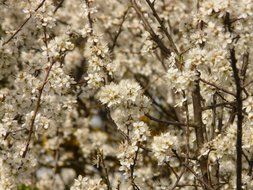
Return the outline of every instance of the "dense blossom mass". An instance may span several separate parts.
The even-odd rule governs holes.
[[[253,189],[253,56],[253,0],[67,0],[0,0],[0,166],[0,190],[67,190],[164,190],[171,189],[194,190],[199,189],[210,190]]]

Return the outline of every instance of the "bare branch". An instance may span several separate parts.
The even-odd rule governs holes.
[[[164,25],[164,23],[160,17],[157,13],[154,6],[155,1],[151,2],[150,0],[146,0],[146,1],[150,7],[152,11],[154,16],[159,23],[162,30],[168,39],[170,43],[173,48],[174,52],[179,56],[180,56],[180,54],[177,47],[176,46],[172,38],[167,29]]]
[[[200,81],[211,86],[212,86],[221,91],[231,95],[233,96],[237,96],[232,92],[230,91],[225,89],[222,87],[218,86],[218,85],[211,82],[204,80],[206,79],[200,78]]]
[[[165,56],[163,57],[167,57],[171,55],[171,50],[167,48],[159,37],[152,28],[147,20],[140,9],[135,0],[130,0],[131,3],[136,12],[142,21],[145,29],[148,31],[151,36],[152,40],[157,44],[161,51],[161,53]],[[183,68],[182,67],[182,65],[177,61],[176,60],[176,64],[179,69]]]

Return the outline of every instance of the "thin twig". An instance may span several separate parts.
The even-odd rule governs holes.
[[[149,23],[140,9],[135,0],[130,0],[131,3],[136,12],[142,21],[143,23],[144,28],[148,31],[151,37],[151,38],[157,45],[160,49],[163,56],[167,58],[168,57],[171,55],[171,50],[167,48],[159,37],[155,32],[152,27],[151,27]],[[181,65],[177,60],[176,65],[180,70],[182,67]]]
[[[146,1],[150,7],[152,11],[154,16],[160,25],[160,26],[162,30],[165,34],[173,48],[174,52],[179,56],[180,56],[180,54],[177,47],[176,46],[172,38],[167,29],[164,25],[164,21],[162,21],[160,17],[157,13],[154,6],[155,1],[151,2],[150,0],[146,0]]]
[[[177,178],[176,182],[175,183],[171,189],[174,190],[177,186],[178,188],[178,185],[180,181],[180,180],[185,172],[185,168],[183,168],[181,172],[180,173],[180,174]]]
[[[249,62],[249,54],[247,51],[243,56],[243,62],[242,67],[240,73],[240,74],[242,77],[243,84],[245,82],[246,78],[246,73],[248,68]]]
[[[187,126],[186,133],[186,145],[187,155],[186,153],[187,157],[187,165],[189,161],[190,151],[190,128],[189,130],[190,124],[190,118],[189,113],[188,102],[186,98],[186,95],[185,91],[183,91],[183,95],[184,99],[186,99],[186,101],[184,103],[185,110],[186,114],[186,125],[187,123],[186,128]]]
[[[91,28],[91,34],[93,34],[93,20],[92,20],[90,11],[88,10],[88,15],[87,16],[89,24],[90,30]],[[85,0],[86,5],[88,9],[90,8],[90,1],[89,0]]]
[[[65,0],[61,0],[61,1],[54,10],[53,13],[55,14],[58,10],[63,4]]]
[[[113,37],[113,42],[111,48],[110,46],[110,50],[112,53],[117,43],[118,38],[120,35],[122,31],[123,23],[125,22],[127,14],[129,10],[129,6],[126,11],[124,11],[122,18],[122,20],[119,26],[119,28],[114,38]]]
[[[154,121],[157,122],[169,125],[173,125],[181,127],[182,126],[186,126],[187,124],[174,121],[166,121],[158,119],[148,114],[145,115],[149,118],[149,119]]]
[[[40,107],[42,94],[45,86],[48,81],[48,78],[51,70],[55,62],[52,60],[48,68],[46,68],[46,74],[41,86],[39,89],[38,99],[37,100],[35,109],[32,116],[29,129],[29,133],[28,138],[25,149],[22,155],[22,156],[24,159],[29,149],[29,146],[31,141],[32,135],[34,131],[34,125],[36,117]],[[48,47],[47,37],[46,32],[46,27],[44,27],[44,42],[46,46],[47,49]],[[49,59],[48,50],[47,53],[47,59],[49,63],[50,61],[50,57]]]
[[[112,190],[111,184],[109,178],[108,171],[105,164],[104,159],[104,157],[103,152],[99,151],[98,153],[100,158],[100,162],[102,167],[102,172],[104,177],[105,183],[106,181],[107,188],[108,190]]]
[[[34,125],[36,117],[40,107],[42,94],[43,92],[43,90],[45,86],[48,81],[49,74],[54,64],[54,63],[53,61],[47,69],[46,75],[43,81],[42,85],[39,89],[39,93],[38,98],[36,104],[36,106],[31,119],[30,125],[28,138],[25,149],[22,155],[22,156],[24,159],[28,151],[32,136],[32,135],[34,131]]]
[[[216,108],[219,107],[223,107],[229,105],[230,105],[234,106],[235,102],[236,101],[231,101],[233,102],[225,102],[214,104],[209,106],[203,107],[202,111],[203,109],[203,111]]]
[[[169,166],[171,165],[167,162],[165,162],[165,163],[173,173],[176,177],[178,180],[179,176],[176,172],[172,166]]]
[[[134,173],[135,167],[137,163],[137,161],[139,150],[139,145],[137,149],[135,152],[134,160],[132,165],[130,166],[131,174],[131,180],[132,186],[134,190],[140,190],[138,186],[136,184],[134,180]]]
[[[212,86],[221,91],[231,95],[235,97],[236,95],[232,92],[223,88],[223,87],[218,86],[218,85],[211,82],[204,80],[206,79],[200,78],[200,81],[211,86]]]
[[[208,185],[208,183],[207,183],[199,177],[193,169],[188,166],[189,165],[184,164],[184,168],[185,166],[196,178],[204,187],[205,188],[207,188],[209,190],[215,190],[213,188]]]
[[[14,33],[13,35],[8,38],[8,40],[3,43],[3,46],[9,43],[22,29],[32,17],[33,15],[34,14],[30,14],[29,16],[21,25]],[[42,7],[46,0],[43,0],[33,12],[34,13],[36,12]]]
[[[253,83],[253,80],[250,81],[242,86],[244,88],[248,86]]]
[[[11,135],[14,134],[18,132],[25,131],[29,131],[25,128],[21,128],[23,129],[19,129],[6,132],[6,134],[4,136],[4,140],[6,140],[10,134]]]

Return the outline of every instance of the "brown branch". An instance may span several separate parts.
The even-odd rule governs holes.
[[[214,139],[215,135],[216,126],[217,114],[217,106],[213,106],[217,104],[216,101],[217,103],[217,94],[215,93],[212,97],[213,101],[212,99],[212,107],[213,105],[212,110],[212,122],[210,132],[210,136],[211,136],[210,140]]]
[[[186,114],[186,125],[187,123],[186,128],[187,126],[186,131],[186,145],[187,155],[186,153],[187,157],[187,165],[189,161],[190,151],[190,118],[189,113],[188,102],[186,98],[186,95],[185,91],[183,91],[183,95],[184,99],[186,99],[186,101],[184,103],[185,110]]]
[[[234,79],[236,87],[236,103],[237,123],[237,130],[236,149],[236,158],[237,156],[236,163],[236,177],[237,175],[236,182],[236,186],[237,190],[241,190],[242,188],[242,134],[243,114],[243,108],[242,91],[241,80],[240,78],[238,69],[236,65],[237,62],[234,48],[233,47],[230,51],[230,55],[231,65],[233,72]]]
[[[8,38],[8,40],[3,43],[3,46],[9,43],[22,29],[32,17],[32,14],[29,15],[29,16],[21,25],[14,33],[13,35]],[[33,13],[37,12],[43,5],[44,4],[46,0],[43,0],[34,11]]]
[[[218,103],[208,106],[202,108],[203,111],[216,108],[219,107],[221,107],[225,106],[230,105],[234,106],[235,102],[236,101],[231,101],[233,102],[226,102]]]
[[[165,162],[165,163],[176,177],[178,180],[179,176],[171,165],[167,162]]]
[[[30,125],[28,138],[26,146],[24,151],[22,155],[22,158],[26,158],[25,157],[29,149],[29,146],[31,141],[32,135],[34,131],[34,125],[36,117],[40,107],[43,90],[48,80],[49,75],[52,68],[55,62],[52,60],[48,68],[46,68],[46,75],[40,88],[39,87],[38,98],[36,104],[36,106],[34,112],[32,116]],[[47,49],[48,47],[47,36],[46,32],[46,27],[43,28],[44,34],[44,42],[46,46]],[[50,58],[47,50],[47,58],[48,62],[50,62]]]
[[[125,22],[127,14],[129,10],[129,6],[126,11],[124,11],[122,18],[122,20],[119,26],[119,28],[114,38],[113,37],[113,42],[111,48],[110,46],[110,50],[112,53],[117,43],[118,38],[120,35],[122,31],[123,23]]]
[[[103,177],[107,186],[107,188],[108,190],[112,190],[111,184],[109,178],[108,171],[105,164],[104,159],[103,151],[102,153],[99,149],[98,154],[102,168]]]
[[[164,25],[164,21],[162,21],[162,20],[157,13],[154,6],[155,1],[151,2],[150,0],[146,0],[146,1],[151,9],[153,13],[154,16],[160,25],[160,27],[168,39],[170,43],[173,48],[174,52],[179,56],[180,56],[180,54],[172,38],[167,29]]]
[[[225,93],[229,94],[233,96],[235,96],[237,95],[232,92],[223,88],[223,87],[218,86],[218,85],[211,82],[204,80],[206,79],[200,78],[199,80],[204,83],[214,87],[220,91],[224,92]]]
[[[208,183],[205,182],[207,181],[202,180],[194,170],[188,166],[189,165],[184,164],[184,168],[185,166],[188,170],[189,171],[195,176],[198,181],[202,184],[204,189],[213,190],[215,190],[211,187],[210,187]]]
[[[183,168],[178,177],[177,178],[177,179],[175,183],[171,189],[174,190],[177,186],[178,188],[178,185],[182,177],[185,172],[185,168]]]
[[[135,154],[134,158],[133,163],[130,167],[131,177],[131,181],[133,189],[134,190],[140,190],[138,186],[136,185],[134,177],[134,173],[135,167],[137,163],[137,160],[139,151],[139,147],[137,144],[138,147],[136,151],[135,150]]]
[[[240,74],[242,77],[243,84],[245,82],[246,78],[246,73],[248,68],[249,62],[249,54],[247,51],[243,56],[243,61],[242,68],[240,72]]]
[[[61,0],[61,1],[56,7],[53,12],[55,14],[58,10],[63,4],[65,0]]]
[[[93,34],[93,20],[92,20],[90,11],[88,11],[88,16],[87,14],[90,30],[91,28],[91,34]],[[85,0],[86,6],[87,4],[88,10],[90,7],[90,1],[89,0]]]
[[[31,119],[30,125],[28,138],[25,149],[22,155],[22,158],[26,158],[25,157],[29,149],[29,146],[31,141],[32,135],[34,131],[34,125],[36,117],[40,107],[42,94],[43,92],[43,90],[48,80],[49,74],[54,64],[54,63],[53,61],[47,69],[46,75],[40,88],[39,89],[38,99],[37,100],[35,109]]]
[[[248,86],[253,83],[253,80],[252,80],[247,83],[243,85],[243,89],[244,88]]]
[[[156,122],[165,124],[169,125],[173,125],[177,126],[181,128],[181,126],[186,126],[187,124],[179,122],[173,121],[166,121],[158,119],[148,114],[145,114],[149,119]]]
[[[11,135],[17,133],[17,132],[28,131],[26,128],[21,128],[23,129],[19,129],[6,132],[7,133],[3,136],[4,140],[6,140],[10,134]]]
[[[198,78],[195,82],[195,87],[193,92],[192,93],[192,98],[194,117],[194,123],[196,126],[195,128],[196,138],[198,150],[200,150],[203,146],[205,142],[204,134],[206,134],[205,127],[204,129],[202,118],[202,109],[201,102],[200,85],[199,86],[200,79],[200,75],[198,72]],[[200,167],[202,174],[203,182],[204,180],[205,184],[209,184],[208,173],[208,165],[207,158],[203,156],[202,156],[199,161],[200,163]],[[205,186],[205,189],[207,189],[207,186]]]
[[[192,173],[194,174],[197,179],[200,183],[204,190],[205,189],[210,190],[214,190],[205,179],[204,180],[202,175],[202,178],[197,175],[193,170],[194,169],[190,168],[189,163],[186,163],[185,160],[187,159],[183,158],[183,159],[180,157],[175,149],[172,149],[172,153],[173,152],[180,163],[181,166],[183,166],[187,169]],[[180,179],[178,180],[177,181],[173,187],[173,188],[176,187]],[[184,171],[184,170],[185,169],[181,170]]]
[[[162,65],[163,68],[166,73],[168,69],[167,68],[164,62],[164,58],[160,58],[160,57],[156,51],[155,54],[158,60]]]
[[[149,23],[140,9],[135,0],[130,0],[131,4],[142,21],[143,23],[144,28],[148,31],[151,37],[151,38],[157,45],[160,49],[163,56],[167,58],[167,57],[171,55],[171,50],[167,48],[159,37],[155,32],[152,27],[151,27]],[[181,64],[177,61],[176,63],[177,67],[181,69],[182,68]]]
[[[143,84],[142,80],[141,79],[138,75],[134,74],[134,76],[136,80],[141,86],[144,90],[144,94],[149,98],[150,98],[150,99],[155,106],[154,107],[160,114],[165,116],[176,121],[179,121],[179,119],[177,115],[173,115],[173,112],[176,112],[173,106],[168,105],[170,109],[171,110],[168,110],[161,104],[157,102],[157,101],[152,95],[149,91],[148,89],[150,82],[151,81],[146,82],[148,83],[147,85]]]

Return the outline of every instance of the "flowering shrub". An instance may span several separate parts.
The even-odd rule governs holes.
[[[100,190],[181,189],[230,190],[253,189],[253,81],[252,55],[253,51],[253,0],[247,0],[107,0],[36,0],[30,1],[0,0],[0,165],[0,190],[26,189],[51,190]]]

